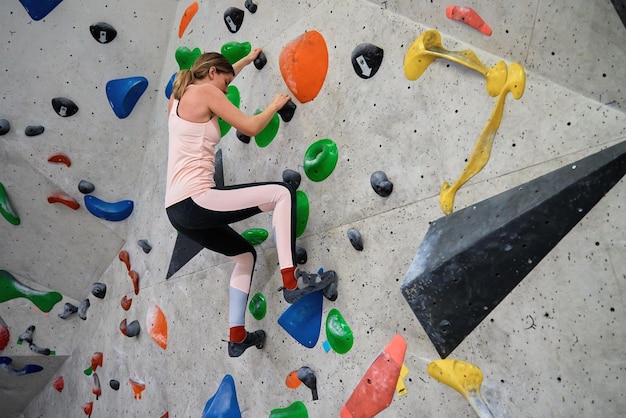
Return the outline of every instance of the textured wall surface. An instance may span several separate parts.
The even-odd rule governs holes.
[[[0,137],[0,178],[22,223],[16,227],[0,218],[0,266],[31,288],[61,292],[63,300],[47,315],[22,298],[0,303],[0,317],[10,326],[11,340],[0,356],[11,357],[16,368],[37,362],[46,368],[42,373],[15,377],[0,371],[0,417],[83,417],[82,405],[93,401],[93,417],[198,417],[226,374],[233,376],[243,417],[268,417],[271,411],[302,400],[310,417],[335,417],[382,348],[399,332],[406,340],[407,394],[395,397],[380,417],[417,417],[474,416],[473,410],[461,395],[427,375],[426,366],[440,357],[399,289],[430,223],[444,216],[438,203],[441,183],[457,179],[497,101],[486,94],[483,76],[453,62],[436,59],[419,79],[410,82],[402,71],[408,47],[424,30],[438,29],[447,50],[472,50],[485,65],[518,62],[526,71],[526,90],[518,101],[508,95],[489,163],[456,194],[455,209],[468,207],[626,139],[626,51],[626,30],[610,1],[468,2],[494,30],[490,37],[445,16],[446,4],[430,1],[261,1],[254,15],[241,2],[203,0],[181,39],[178,35],[180,18],[191,2],[64,0],[42,20],[34,21],[18,0],[4,6],[0,19],[0,118],[11,122],[11,131]],[[282,299],[278,261],[272,237],[257,247],[258,257],[251,292],[266,295],[268,312],[260,322],[247,314],[248,329],[264,328],[268,336],[264,350],[249,349],[241,358],[229,358],[224,340],[228,338],[228,282],[233,265],[228,258],[203,250],[170,279],[165,279],[177,235],[163,209],[167,151],[166,84],[179,67],[173,55],[180,46],[218,51],[227,41],[247,42],[263,48],[269,62],[261,71],[250,65],[233,83],[241,92],[241,109],[250,114],[266,105],[277,92],[290,93],[281,76],[278,59],[284,46],[310,29],[322,33],[329,51],[329,70],[319,95],[308,103],[299,103],[293,120],[281,123],[277,138],[265,148],[239,141],[233,129],[221,141],[226,184],[280,180],[284,169],[298,170],[311,207],[307,228],[297,243],[308,251],[307,270],[335,269],[339,277],[339,299],[323,302],[323,318],[336,307],[354,332],[354,347],[344,355],[324,350],[325,326],[315,347],[308,349],[293,339],[276,321],[289,305]],[[449,356],[476,364],[484,372],[482,395],[496,417],[620,416],[626,408],[621,382],[626,378],[623,317],[626,244],[624,206],[625,185],[622,179]],[[116,118],[105,93],[108,80],[144,76],[150,83],[127,119]],[[338,144],[339,162],[327,180],[314,183],[303,174],[303,157],[309,145],[326,137]],[[96,184],[94,195],[106,201],[134,200],[131,217],[118,223],[98,219],[87,211],[77,185],[82,178]],[[381,67],[372,79],[358,78],[349,59],[355,46],[368,42],[385,50]],[[147,316],[154,305],[160,306],[168,320],[169,344],[165,351],[149,337]],[[288,373],[306,365],[317,374],[319,400],[312,401],[308,388],[289,389],[284,383]],[[97,371],[103,390],[98,400],[92,393],[92,377],[84,375],[94,352],[103,352],[104,363]],[[106,21],[119,32],[113,42],[101,45],[89,34],[89,25]],[[55,358],[34,354],[16,338],[31,325],[35,325],[34,342],[55,352]],[[390,197],[380,197],[370,187],[370,174],[383,170],[395,186]],[[76,115],[62,119],[49,104],[53,97],[70,97],[80,108]],[[243,25],[235,35],[227,30],[223,17],[228,6],[245,10]],[[89,297],[87,319],[58,317],[65,303],[78,304]],[[46,202],[47,195],[62,191],[82,204],[78,210]],[[237,229],[271,228],[271,215],[263,214],[233,226]],[[125,249],[141,281],[136,296],[126,267],[117,257]],[[142,332],[130,339],[118,330],[123,319],[140,321]],[[364,251],[355,251],[346,236],[349,228],[361,231]],[[129,376],[145,381],[142,399],[134,399]],[[98,300],[90,292],[95,281],[107,284],[107,297]],[[64,153],[72,159],[71,167],[47,162],[54,153]],[[45,133],[31,138],[23,134],[27,125],[44,125]],[[60,394],[51,384],[60,375],[66,386]],[[134,300],[128,312],[119,305],[123,295]],[[146,254],[137,243],[142,238],[153,246]],[[122,383],[118,392],[108,386],[112,378]]]

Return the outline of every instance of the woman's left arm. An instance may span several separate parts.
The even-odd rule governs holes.
[[[233,68],[235,72],[235,76],[237,76],[243,68],[253,62],[257,57],[261,51],[263,49],[259,48],[254,48],[249,54],[233,64]]]

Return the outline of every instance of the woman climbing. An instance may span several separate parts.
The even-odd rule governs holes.
[[[220,53],[208,52],[200,55],[189,70],[181,70],[176,77],[168,107],[169,148],[165,205],[169,220],[178,231],[208,249],[229,256],[236,263],[229,284],[229,312],[230,334],[227,351],[231,357],[239,357],[248,347],[264,348],[265,331],[247,332],[245,328],[245,313],[257,253],[252,245],[228,225],[263,212],[273,211],[272,226],[282,278],[283,293],[288,301],[289,292],[306,293],[323,288],[322,280],[297,271],[294,257],[295,241],[295,192],[284,183],[274,182],[256,183],[217,187],[214,180],[216,146],[221,138],[218,117],[248,136],[257,135],[290,99],[286,94],[277,94],[268,106],[261,112],[252,116],[246,115],[230,102],[226,96],[228,86],[237,74],[257,57],[262,50],[258,47],[233,65]],[[299,287],[297,274],[303,276]]]

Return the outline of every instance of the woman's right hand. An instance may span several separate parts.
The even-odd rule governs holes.
[[[290,100],[289,96],[285,94],[277,94],[273,100],[270,105],[274,110],[276,112],[283,108],[286,103]]]

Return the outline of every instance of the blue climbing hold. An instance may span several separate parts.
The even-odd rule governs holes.
[[[42,19],[48,15],[56,6],[62,2],[62,0],[19,0],[28,13],[33,20],[38,21]]]
[[[139,76],[120,79],[110,80],[106,85],[106,93],[110,104],[114,112],[118,118],[122,119],[128,117],[141,96],[147,88],[148,84],[148,80],[145,77]]]
[[[306,295],[291,305],[278,319],[278,324],[282,327],[297,341],[308,348],[312,348],[316,345],[319,338],[321,328],[322,318],[323,290],[319,290]]]
[[[175,80],[178,73],[174,73],[171,77],[165,89],[165,95],[168,100],[169,100],[171,95],[173,91],[173,85]]]
[[[202,413],[201,418],[240,418],[242,417],[237,399],[233,376],[226,374],[223,379],[215,394],[208,400]]]
[[[134,206],[134,202],[130,200],[124,200],[117,202],[109,203],[111,202],[106,202],[92,195],[85,195],[84,200],[85,206],[91,214],[99,218],[111,221],[121,221],[127,218],[132,213]]]

